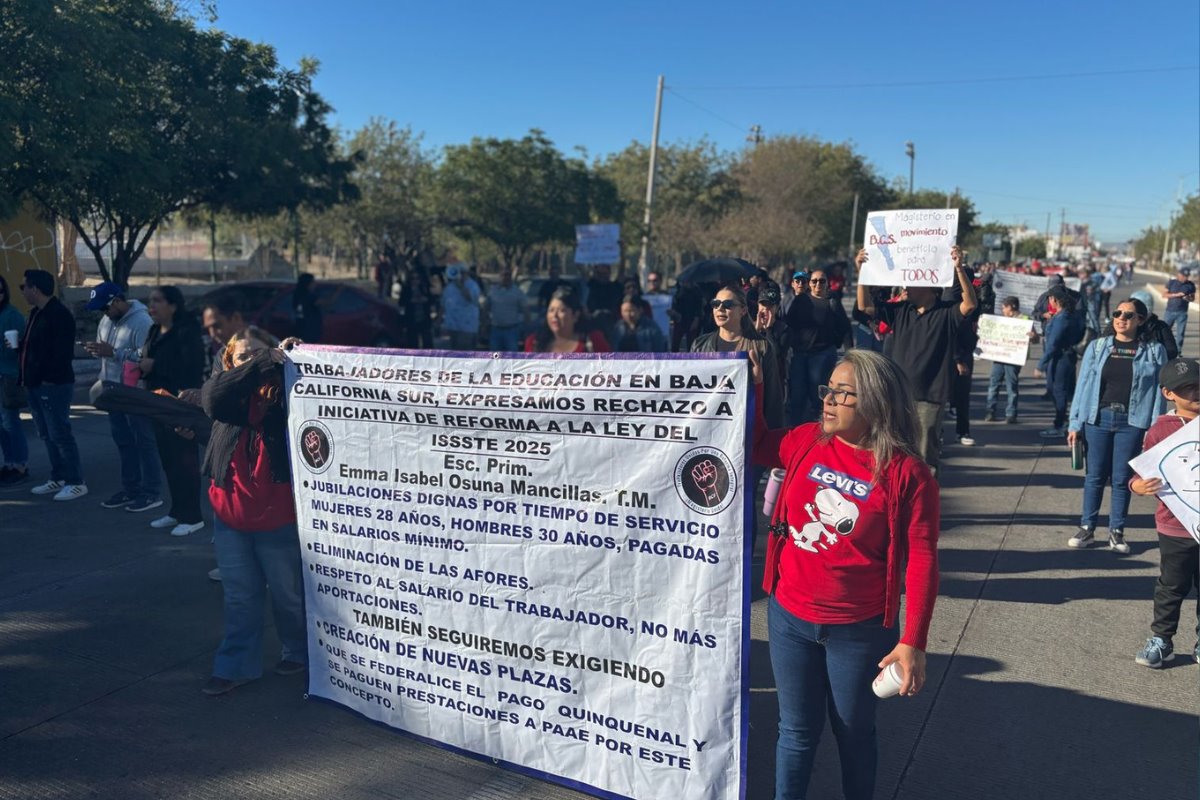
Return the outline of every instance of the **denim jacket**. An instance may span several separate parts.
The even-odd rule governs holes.
[[[1167,361],[1166,351],[1159,342],[1139,342],[1133,365],[1133,383],[1128,405],[1128,425],[1145,431],[1165,409],[1165,399],[1159,389],[1158,377],[1160,369]],[[1070,412],[1069,431],[1080,431],[1085,422],[1096,423],[1099,415],[1100,384],[1103,367],[1113,349],[1113,336],[1107,336],[1093,341],[1087,348],[1079,371],[1078,380]]]

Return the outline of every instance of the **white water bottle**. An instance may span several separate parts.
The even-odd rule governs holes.
[[[771,470],[766,488],[764,494],[762,509],[763,514],[769,518],[772,516],[783,481],[786,474],[786,470],[779,468]]]

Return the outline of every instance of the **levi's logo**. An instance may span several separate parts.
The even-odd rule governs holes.
[[[809,479],[826,486],[835,488],[843,494],[861,500],[866,500],[870,495],[873,487],[870,483],[864,482],[846,474],[829,468],[820,464],[815,464],[811,469],[808,475]]]

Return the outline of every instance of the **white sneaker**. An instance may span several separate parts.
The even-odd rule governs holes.
[[[44,495],[57,494],[65,485],[63,482],[55,480],[49,480],[44,483],[31,488],[31,493],[35,495]]]
[[[963,446],[975,446],[976,440],[972,437],[968,435],[964,436],[958,436],[958,443]]]
[[[171,535],[178,537],[186,536],[203,528],[205,523],[202,521],[190,524],[186,523],[177,524],[170,532]]]
[[[219,568],[214,568],[208,572],[208,576],[209,580],[216,582],[221,582],[222,578],[221,573]]]
[[[151,528],[159,529],[172,528],[178,525],[178,520],[170,516],[164,516],[154,520],[150,524]]]
[[[89,491],[85,484],[78,484],[72,485],[68,484],[63,486],[53,498],[56,501],[70,501],[87,495]]]

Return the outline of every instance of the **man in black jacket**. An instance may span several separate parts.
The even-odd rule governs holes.
[[[83,481],[79,452],[70,426],[70,408],[75,380],[72,364],[75,340],[75,322],[71,313],[54,295],[54,277],[44,270],[26,270],[21,288],[24,297],[31,307],[19,355],[20,383],[27,388],[31,413],[40,438],[44,441],[51,466],[50,479],[30,490],[36,495],[52,495],[55,501],[70,501],[86,495],[89,489]]]
[[[817,387],[826,383],[836,364],[838,347],[847,340],[850,330],[850,322],[842,305],[829,297],[827,274],[822,270],[815,270],[808,277],[808,291],[796,293],[785,315],[792,352],[788,384],[788,416],[790,425],[799,425],[816,419],[820,410]]]

